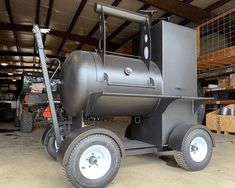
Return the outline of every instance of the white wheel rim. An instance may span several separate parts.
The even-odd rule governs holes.
[[[81,156],[80,160],[79,161],[79,167],[82,174],[82,175],[88,179],[92,179],[92,180],[101,178],[102,177],[107,173],[110,168],[111,164],[111,154],[107,148],[101,145],[93,145],[86,149]]]
[[[200,137],[195,137],[197,138],[194,138],[190,144],[190,155],[192,159],[196,162],[200,162],[204,160],[205,159],[207,155],[208,149],[207,143],[204,138]]]

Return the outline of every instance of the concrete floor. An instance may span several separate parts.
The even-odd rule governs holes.
[[[235,188],[235,143],[234,145],[235,136],[215,135],[217,144],[217,146],[214,150],[213,157],[209,165],[206,169],[198,172],[188,172],[178,167],[172,156],[165,153],[164,155],[155,155],[133,156],[124,158],[118,174],[109,187],[114,188],[126,187],[131,188],[151,188],[155,187],[178,188],[190,187],[191,188],[218,188],[223,187],[230,188]],[[65,177],[61,165],[50,158],[46,153],[40,141],[43,129],[38,128],[30,134],[24,134],[11,129],[15,129],[12,124],[5,124],[1,123],[0,128],[0,188],[70,188],[72,187]]]

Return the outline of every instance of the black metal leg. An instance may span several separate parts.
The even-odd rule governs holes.
[[[82,113],[83,114],[82,112],[78,117],[73,117],[72,120],[72,131],[73,131],[82,127],[83,117]]]

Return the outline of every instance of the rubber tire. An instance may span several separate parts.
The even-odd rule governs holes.
[[[105,135],[98,134],[94,134],[94,135],[87,136],[87,137],[83,139],[76,145],[75,146],[70,154],[70,156],[67,165],[66,164],[65,169],[66,175],[67,177],[74,187],[79,188],[77,187],[92,188],[94,187],[99,188],[106,187],[115,177],[119,169],[121,160],[121,156],[120,149],[117,143],[111,138]],[[80,158],[84,151],[89,147],[97,144],[101,145],[107,148],[110,152],[112,160],[111,166],[107,173],[102,177],[98,179],[94,180],[91,180],[83,176],[81,172],[80,173],[79,162]]]
[[[47,154],[55,160],[57,160],[57,152],[58,152],[55,146],[55,140],[56,140],[53,127],[48,127],[44,132],[43,137],[42,135],[41,141],[44,146],[47,153]]]
[[[205,109],[206,111],[205,106],[204,104],[200,106],[198,110],[198,123],[201,124],[205,124],[203,123],[205,116]]]
[[[45,147],[45,149],[49,156],[50,156],[54,159],[57,160],[58,150],[55,146],[56,139],[54,131],[54,128],[52,127],[48,127],[44,132],[44,133],[41,140],[42,143]],[[64,133],[65,134],[63,130],[63,126],[60,126],[60,132],[63,137],[64,137]]]
[[[14,125],[16,127],[20,127],[20,120],[19,120],[17,115],[16,114],[15,112]]]
[[[200,129],[194,129],[193,131],[189,133],[186,139],[185,138],[182,144],[182,151],[178,151],[174,150],[174,155],[175,159],[179,166],[186,170],[191,171],[198,171],[203,169],[207,166],[211,159],[213,150],[212,140],[210,136],[206,130]],[[196,162],[191,158],[190,153],[190,144],[195,137],[200,137],[204,138],[207,144],[208,150],[208,152],[204,160],[200,162]]]
[[[41,144],[44,145],[45,145],[45,141],[47,140],[52,128],[51,126],[50,126],[46,128],[41,138]]]
[[[46,151],[50,157],[51,156],[54,160],[58,160],[57,159],[58,152],[55,146],[56,139],[54,134],[53,133],[49,136],[48,141],[49,142],[45,144],[45,147]]]
[[[27,111],[23,111],[21,116],[20,123],[20,128],[21,132],[25,133],[29,133],[32,132],[33,128],[33,118],[32,113]]]

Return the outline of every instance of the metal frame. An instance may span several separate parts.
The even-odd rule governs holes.
[[[124,10],[120,8],[114,7],[100,3],[96,3],[95,11],[99,13],[99,17],[100,29],[99,28],[100,36],[99,41],[98,52],[102,59],[103,64],[105,65],[106,45],[106,37],[105,18],[109,15],[116,17],[129,19],[129,21],[133,21],[141,24],[141,28],[140,49],[141,59],[145,62],[148,69],[150,64],[151,58],[151,43],[150,20],[149,16]],[[138,97],[158,98],[161,99],[161,103],[160,106],[152,115],[159,113],[163,113],[172,102],[176,100],[184,100],[191,101],[192,115],[196,112],[198,108],[203,102],[209,98],[196,97],[192,97],[177,95],[172,96],[166,95],[140,95],[116,93],[108,93],[102,92],[92,94],[87,105],[85,114],[92,110],[93,108],[92,104],[102,96],[119,96]],[[40,30],[38,26],[34,24],[33,30],[37,42],[39,55],[42,67],[44,80],[47,91],[48,99],[52,114],[53,126],[54,126],[57,144],[59,147],[62,142],[61,136],[58,124],[55,107],[50,84],[44,51],[43,43],[41,33],[48,33],[48,29]],[[150,78],[150,86],[134,85],[132,86],[136,87],[156,87],[153,81],[152,83]],[[107,75],[104,75],[105,80],[107,80],[107,85],[121,85],[117,83],[109,82]],[[147,47],[149,49],[148,58],[144,54],[144,49]]]

